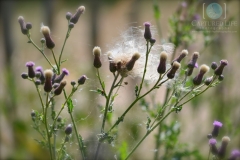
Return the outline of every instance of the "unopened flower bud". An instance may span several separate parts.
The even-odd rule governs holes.
[[[69,75],[69,71],[65,68],[64,69],[63,67],[62,72],[59,76],[54,79],[54,83],[60,83],[63,79],[65,76]]]
[[[167,54],[164,50],[162,53],[161,51],[160,58],[160,62],[158,66],[157,70],[159,74],[162,74],[166,72],[166,63],[168,55]]]
[[[29,31],[32,27],[32,24],[29,22],[26,23],[26,27]]]
[[[187,66],[188,68],[188,70],[187,75],[190,76],[192,74],[193,70],[196,65],[197,60],[199,56],[199,53],[198,52],[194,52],[190,61]]]
[[[156,41],[156,39],[152,38],[148,41],[152,44],[150,45],[154,45]]]
[[[151,24],[149,22],[145,22],[144,24],[145,28],[144,37],[148,42],[152,37],[150,29]]]
[[[182,50],[181,54],[175,59],[173,60],[172,65],[174,61],[176,61],[180,63],[184,57],[185,58],[187,56],[188,52],[187,50]]]
[[[223,81],[224,80],[224,76],[222,75],[221,74],[218,78],[219,81]]]
[[[37,79],[35,82],[36,85],[41,85],[41,80]]]
[[[55,89],[60,85],[59,83],[55,83],[51,86]]]
[[[202,82],[203,77],[205,73],[209,71],[209,67],[206,65],[204,64],[200,66],[200,70],[198,74],[193,80],[193,84],[196,85],[200,85]]]
[[[112,61],[112,57],[111,53],[108,53],[109,67],[110,72],[114,73],[115,72],[117,71],[117,67],[116,63]]]
[[[41,80],[41,84],[44,84],[45,80],[45,79],[42,67],[40,66],[38,66],[38,68],[37,66],[35,70],[37,70],[35,71],[41,73],[40,77],[38,78]]]
[[[35,74],[36,78],[38,78],[39,79],[41,75],[41,72],[36,71]]]
[[[168,73],[167,72],[167,76],[169,79],[173,79],[177,70],[181,67],[181,64],[179,62],[175,61],[172,66],[172,67]]]
[[[212,62],[211,67],[214,71],[218,66],[216,62]]]
[[[85,7],[84,6],[80,6],[76,11],[76,13],[71,17],[70,22],[74,23],[75,24],[78,22],[80,15],[84,13],[85,9]]]
[[[71,81],[70,85],[71,84],[73,86],[77,85],[76,84],[76,82],[75,81]]]
[[[57,95],[59,95],[63,92],[62,91],[66,85],[67,84],[66,81],[61,81],[60,85],[54,90],[54,94]]]
[[[209,77],[204,80],[204,84],[208,86],[208,85],[212,83],[213,77]]]
[[[23,79],[27,79],[28,78],[28,74],[26,73],[22,73],[21,76]]]
[[[222,74],[224,67],[228,65],[228,61],[226,60],[221,60],[220,62],[220,66],[219,64],[218,68],[216,68],[214,73],[216,73],[214,74],[220,76]]]
[[[30,61],[26,63],[26,67],[28,67],[28,75],[30,78],[34,78],[35,76],[35,72],[33,68],[33,66],[36,64],[34,62]]]
[[[53,71],[49,69],[48,69],[44,71],[45,78],[44,89],[45,92],[50,92],[52,89],[52,81]]]
[[[134,53],[130,61],[128,63],[127,61],[126,68],[128,71],[132,70],[136,61],[140,58],[140,54],[138,53]]]
[[[235,151],[234,149],[231,153],[231,156],[227,159],[229,160],[239,160],[240,159],[240,151],[235,149]],[[238,158],[239,158],[239,159],[238,159]]]
[[[69,25],[70,30],[71,29],[74,28],[74,23],[70,22]]]
[[[46,26],[42,25],[41,30],[42,33],[46,41],[46,44],[47,48],[52,49],[55,47],[55,44],[50,35],[50,30],[48,26]]]
[[[65,129],[65,133],[66,135],[70,135],[72,132],[72,126],[73,125],[69,124],[68,125]]]
[[[231,139],[227,136],[225,136],[222,138],[222,142],[220,147],[218,151],[218,157],[220,158],[224,158],[226,153],[226,149],[228,144],[230,140]]]
[[[57,119],[57,122],[61,122],[62,121],[62,117],[60,115]]]
[[[93,51],[94,59],[94,63],[93,64],[95,68],[99,68],[103,65],[102,64],[100,59],[101,51],[100,47],[96,47],[98,46],[94,47]]]
[[[23,17],[21,16],[18,17],[18,21],[19,23],[21,28],[21,32],[25,35],[27,35],[28,31],[27,27],[26,29],[26,24]]]
[[[36,114],[34,110],[31,111],[31,116],[32,118],[37,116],[36,115]]]
[[[45,41],[45,38],[41,38],[40,42],[43,43],[45,43],[46,39]]]
[[[213,137],[217,137],[219,133],[219,129],[222,127],[222,123],[218,121],[214,121],[213,126],[214,124],[213,132],[212,130],[212,135]]]
[[[209,141],[210,150],[213,155],[217,155],[218,154],[218,150],[216,146],[217,141],[215,140],[217,139],[211,138]]]
[[[81,85],[83,85],[85,82],[87,78],[87,76],[86,75],[82,75],[78,80],[78,84]]]
[[[66,19],[69,20],[70,20],[71,16],[72,18],[72,13],[68,12],[66,14]]]
[[[209,139],[213,138],[212,137],[212,134],[208,134],[207,137]]]

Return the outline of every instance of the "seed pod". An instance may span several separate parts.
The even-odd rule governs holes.
[[[61,81],[60,85],[54,90],[54,94],[57,95],[59,95],[63,92],[62,91],[66,85],[67,84],[66,81]]]
[[[46,41],[46,44],[47,48],[52,49],[55,47],[55,44],[50,35],[50,30],[48,26],[44,26],[44,24],[41,28],[41,31]]]
[[[202,66],[201,64],[200,70],[198,74],[193,80],[193,84],[196,85],[200,85],[202,82],[203,77],[205,73],[209,71],[209,67],[207,65],[203,64]]]
[[[85,7],[84,6],[80,6],[76,11],[76,13],[71,17],[70,22],[74,23],[75,24],[78,22],[79,18],[81,15],[82,14],[84,13],[85,9]]]
[[[99,68],[103,65],[102,64],[100,59],[101,51],[100,47],[96,47],[98,46],[94,47],[93,51],[94,59],[94,63],[93,64],[95,68]]]
[[[167,54],[164,50],[163,52],[161,52],[160,56],[160,60],[157,70],[159,74],[162,74],[166,72],[166,63],[168,55]]]
[[[49,69],[48,69],[44,71],[45,78],[44,89],[45,92],[50,92],[52,89],[52,81],[53,71]]]
[[[140,54],[138,53],[134,53],[130,61],[128,63],[127,61],[126,68],[128,71],[132,70],[136,61],[140,58]]]
[[[181,67],[181,64],[179,62],[175,61],[172,66],[171,70],[167,73],[167,77],[170,79],[173,79],[177,70]]]

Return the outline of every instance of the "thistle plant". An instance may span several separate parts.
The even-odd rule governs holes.
[[[143,23],[144,29],[140,27],[131,27],[121,35],[120,39],[106,51],[102,52],[101,48],[97,46],[93,48],[93,66],[96,71],[96,76],[99,82],[99,87],[91,90],[101,95],[105,102],[101,111],[103,115],[97,138],[98,143],[95,152],[94,159],[98,159],[102,143],[106,142],[111,143],[117,140],[117,134],[122,130],[118,130],[118,126],[126,121],[125,118],[132,109],[144,101],[145,97],[149,96],[152,92],[162,87],[168,87],[172,88],[170,95],[163,104],[153,108],[149,111],[149,116],[144,120],[147,120],[145,134],[133,148],[123,158],[128,159],[134,152],[155,129],[160,125],[164,125],[165,121],[170,115],[178,113],[183,109],[185,104],[191,101],[208,90],[218,85],[223,79],[223,69],[228,64],[227,60],[221,60],[220,64],[212,63],[211,68],[212,73],[206,73],[211,69],[205,64],[200,65],[197,75],[194,71],[199,67],[197,61],[200,57],[201,53],[196,52],[189,54],[187,49],[182,50],[179,54],[173,61],[169,58],[174,51],[174,45],[170,43],[160,44],[156,41],[156,29],[148,22]],[[73,116],[74,107],[72,98],[81,85],[84,85],[87,79],[87,75],[83,75],[69,85],[65,79],[70,73],[66,68],[62,68],[62,64],[68,62],[62,59],[64,48],[72,30],[85,10],[85,7],[80,6],[74,15],[67,11],[66,17],[68,28],[60,54],[55,54],[54,49],[56,45],[50,31],[49,27],[42,25],[41,30],[44,38],[40,39],[41,46],[39,47],[33,40],[30,32],[32,27],[31,23],[26,23],[23,17],[18,18],[22,33],[27,36],[29,43],[33,45],[44,57],[49,65],[44,67],[40,66],[34,68],[35,63],[30,61],[26,63],[27,72],[22,74],[22,78],[30,81],[35,88],[40,101],[41,109],[37,108],[32,111],[31,115],[33,123],[33,128],[41,135],[42,139],[37,141],[43,146],[49,150],[50,159],[75,159],[74,156],[70,156],[66,147],[72,136],[76,137],[79,149],[79,153],[83,160],[91,157],[86,151],[86,147],[84,139],[78,131],[78,125]],[[122,87],[125,80],[130,78],[135,79],[136,83],[135,87],[129,88],[135,95],[133,100],[122,114],[118,115],[114,113],[115,102]],[[108,66],[113,79],[109,87],[106,85],[102,71],[104,65]],[[61,115],[66,108],[72,121],[67,125]],[[63,95],[64,101],[60,106],[56,106],[56,98]],[[53,64],[45,53],[46,48],[51,51],[54,62]],[[114,115],[118,117],[117,121],[111,120],[110,115]],[[70,94],[64,89],[69,86],[71,89]],[[188,63],[184,63],[186,58],[188,58]],[[65,136],[59,139],[61,133]],[[150,87],[145,88],[146,84]],[[191,54],[190,59],[187,56]]]

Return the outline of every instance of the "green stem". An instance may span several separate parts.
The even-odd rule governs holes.
[[[27,35],[27,36],[29,40],[38,51],[39,49],[39,51],[44,57],[52,68],[54,69],[54,67],[44,53],[43,50],[40,49],[34,42],[31,38],[30,34]]]
[[[143,76],[141,81],[139,90],[137,96],[138,98],[140,94],[140,92],[141,92],[145,77],[147,69],[148,59],[148,58],[152,45],[151,46],[149,50],[149,41],[147,41],[146,47],[147,45],[146,53],[146,57],[144,69]]]
[[[48,127],[47,116],[48,102],[49,93],[47,93],[46,100],[46,107],[44,115],[44,119],[46,131],[48,140],[49,151],[50,153],[51,160],[53,160],[52,148],[51,143],[51,139]]]
[[[111,132],[111,130],[117,126],[122,120],[123,122],[123,120],[125,116],[128,112],[134,105],[134,104],[140,100],[140,99],[144,97],[152,91],[157,88],[157,86],[162,77],[161,76],[160,74],[158,81],[157,79],[157,81],[151,89],[141,96],[136,98],[127,109],[126,111],[125,109],[125,111],[118,119],[110,129],[107,133]]]
[[[105,123],[108,111],[109,105],[110,99],[111,101],[111,96],[115,86],[116,80],[118,79],[119,73],[114,77],[114,79],[110,89],[109,93],[106,100],[105,108],[103,120],[101,129],[101,133],[105,133],[104,132]]]
[[[79,147],[80,152],[81,150],[82,159],[85,160],[86,159],[84,155],[84,146],[82,144],[82,136],[81,138],[80,134],[78,134],[77,128],[75,122],[75,121],[73,117],[72,112],[69,112],[73,125],[74,129],[77,139]]]
[[[55,54],[52,48],[51,50],[52,54],[57,68],[57,74],[60,74],[60,68],[55,56]]]
[[[107,97],[104,84],[103,83],[100,76],[99,69],[97,67],[97,76],[100,83],[101,87],[102,88],[104,97],[107,99]]]
[[[68,27],[68,30],[66,35],[64,41],[60,54],[58,64],[60,69],[61,66],[61,62],[62,64],[61,60],[64,48],[67,40],[70,34],[71,29]]]
[[[165,117],[167,117],[175,110],[173,109],[171,110],[157,123],[154,127],[147,131],[147,132],[143,137],[137,144],[130,152],[125,159],[126,160],[128,159],[139,146],[146,138],[155,128],[159,126],[160,122],[161,124],[163,120],[167,118]]]
[[[67,136],[66,134],[65,138],[64,142],[63,142],[59,151],[59,153],[58,160],[60,160],[62,155],[62,153],[61,153],[66,142],[66,138]]]

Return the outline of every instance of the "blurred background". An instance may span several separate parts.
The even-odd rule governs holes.
[[[100,132],[101,115],[99,106],[104,104],[103,98],[88,91],[99,86],[92,63],[92,50],[94,46],[100,46],[103,53],[107,52],[108,47],[118,38],[120,34],[131,26],[141,26],[144,22],[148,21],[158,29],[158,37],[156,37],[158,43],[167,42],[175,43],[176,48],[176,55],[183,49],[188,49],[190,54],[196,51],[200,52],[199,64],[204,63],[210,65],[213,60],[218,63],[222,59],[226,59],[230,62],[224,73],[224,81],[218,86],[212,89],[189,104],[178,114],[174,114],[168,121],[174,121],[179,123],[181,132],[178,138],[178,143],[187,143],[190,150],[197,149],[205,158],[208,153],[208,142],[206,135],[211,132],[213,120],[219,120],[224,124],[219,137],[226,135],[231,138],[228,150],[240,147],[240,113],[239,86],[240,73],[238,69],[240,57],[240,2],[236,0],[215,1],[207,0],[196,1],[192,0],[183,1],[179,0],[77,0],[48,0],[44,1],[36,0],[2,0],[0,4],[1,13],[0,18],[1,22],[0,29],[0,70],[1,74],[0,87],[0,159],[43,159],[48,154],[34,139],[40,138],[37,132],[31,127],[32,123],[30,114],[32,110],[42,110],[33,84],[21,78],[21,73],[28,71],[24,64],[29,61],[35,62],[36,66],[42,65],[44,69],[50,68],[43,57],[32,45],[27,43],[28,39],[22,34],[17,20],[19,16],[23,16],[26,22],[32,22],[31,35],[36,44],[40,45],[41,34],[40,27],[42,23],[50,27],[52,36],[56,44],[55,51],[59,55],[67,29],[67,21],[65,17],[66,12],[74,13],[80,5],[84,5],[86,10],[72,31],[67,43],[63,57],[67,62],[62,66],[69,70],[70,74],[66,79],[69,84],[71,80],[76,80],[85,73],[89,78],[87,84],[82,87],[74,97],[75,110],[74,112],[79,130],[88,146],[93,150],[88,153],[95,152],[97,141],[96,135]],[[128,115],[124,121],[119,127],[119,139],[115,145],[103,147],[102,154],[108,153],[108,159],[114,159],[116,146],[121,145],[123,140],[130,142],[128,147],[129,151],[144,133],[148,113],[142,110],[140,106],[136,106]],[[213,3],[226,4],[227,21],[237,21],[237,26],[230,26],[229,32],[214,32],[200,31],[190,23],[194,20],[202,21],[203,3]],[[116,105],[114,118],[117,119],[134,97],[133,88],[137,82],[128,77],[129,86],[123,88],[119,95]],[[155,151],[154,133],[152,133],[142,144],[133,155],[132,159],[152,159]],[[101,72],[108,85],[112,79],[106,59]],[[163,102],[166,87],[155,93],[157,103]],[[76,143],[68,145],[70,152],[76,153]],[[66,109],[63,114],[67,123],[72,123]],[[46,55],[53,61],[50,51],[46,50]],[[62,101],[60,96],[56,102],[60,106]],[[70,87],[66,90],[70,91]]]

